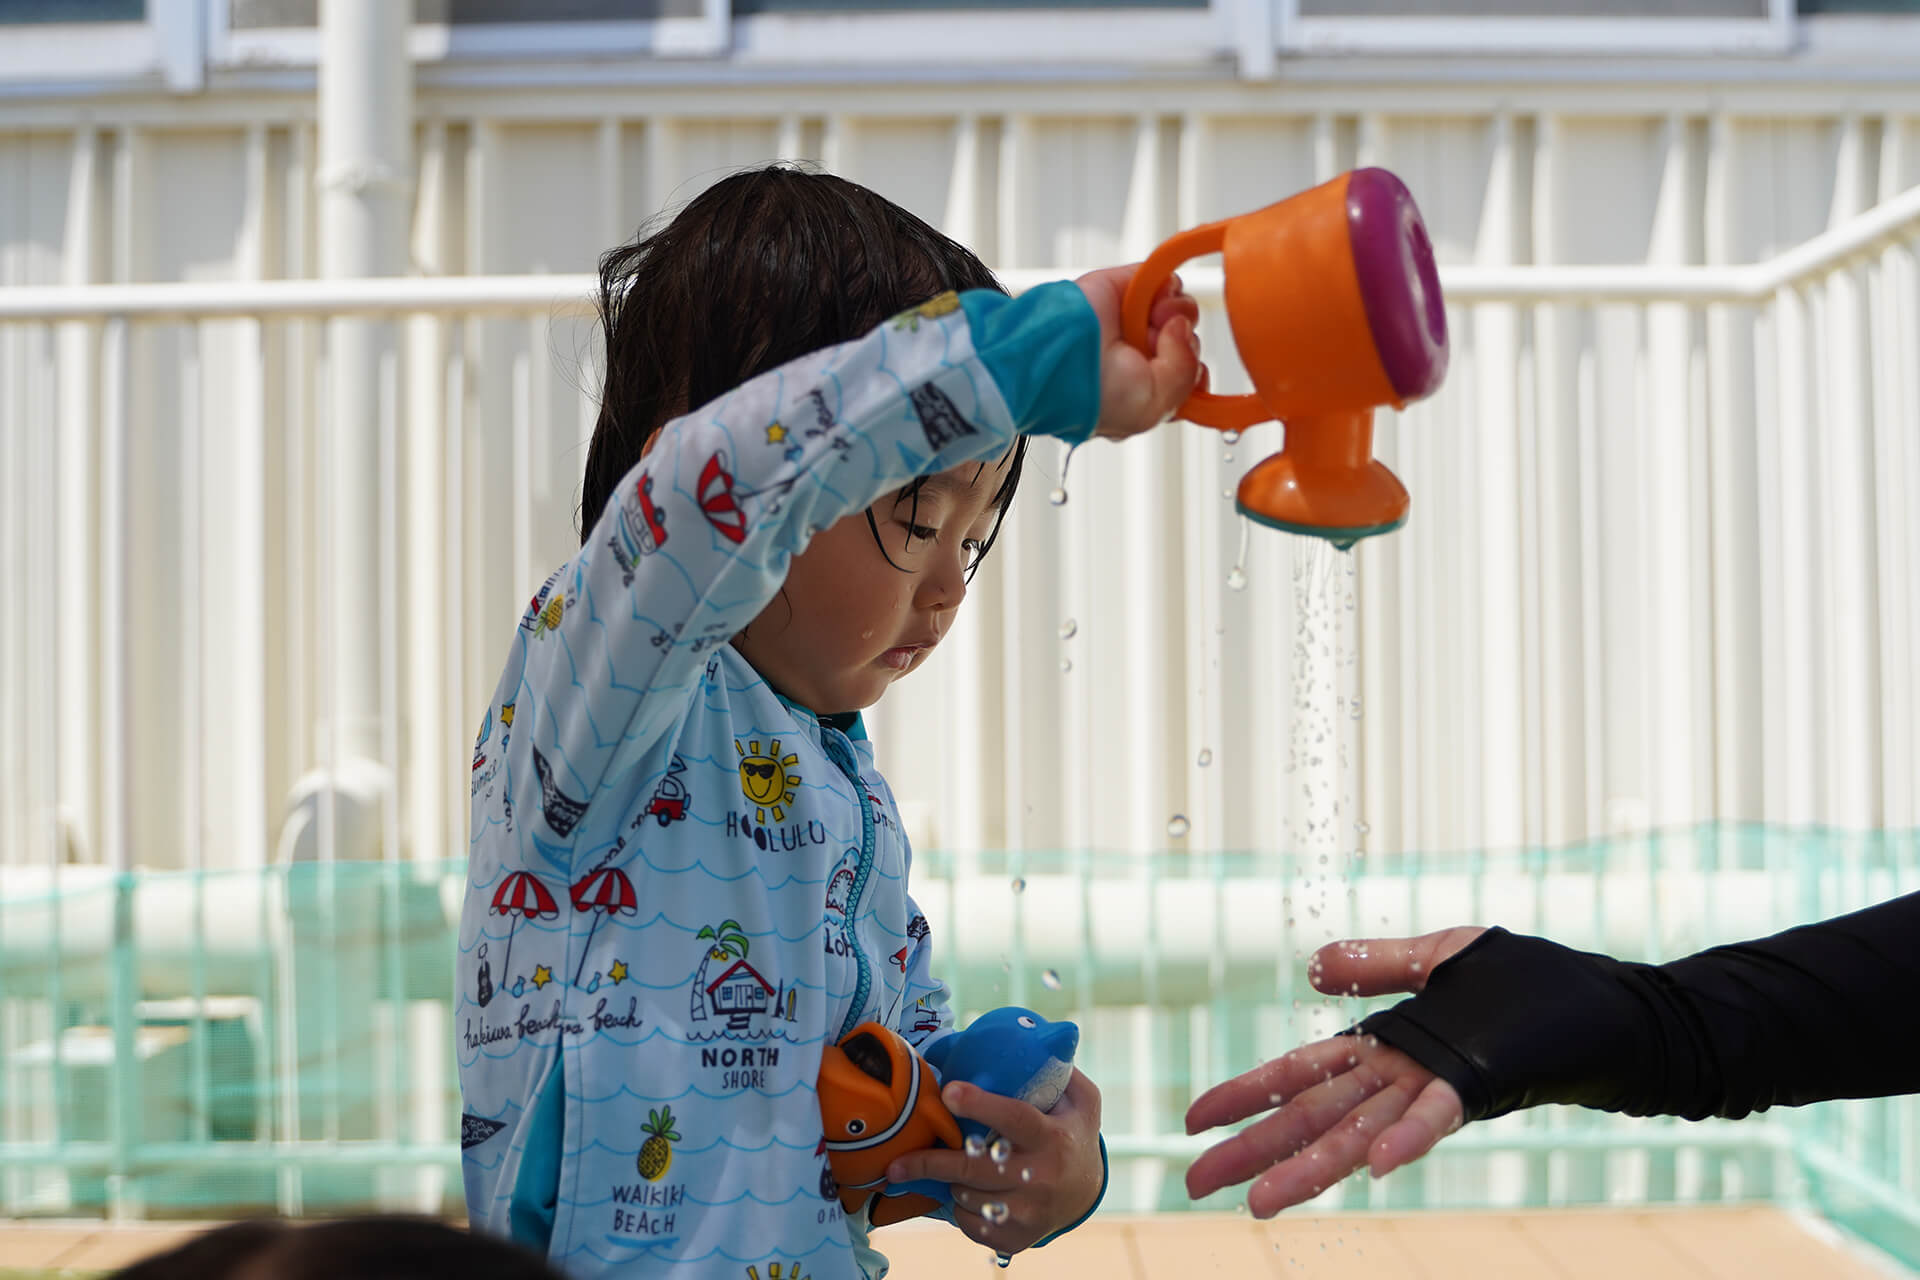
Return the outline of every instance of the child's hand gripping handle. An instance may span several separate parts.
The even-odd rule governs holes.
[[[1122,302],[1122,336],[1126,342],[1152,357],[1148,341],[1149,318],[1153,300],[1177,266],[1194,257],[1222,252],[1228,223],[1224,221],[1203,225],[1174,235],[1153,251],[1131,279]],[[1192,422],[1222,430],[1241,430],[1272,419],[1273,413],[1253,394],[1223,396],[1201,389],[1192,393],[1177,411],[1177,416]]]

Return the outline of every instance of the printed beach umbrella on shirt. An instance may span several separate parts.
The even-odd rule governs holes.
[[[502,972],[503,984],[511,975],[510,961],[512,941],[519,919],[556,919],[560,913],[552,894],[540,880],[530,872],[522,870],[508,874],[496,890],[490,908],[492,912],[507,915],[512,918]]]
[[[603,867],[589,873],[571,886],[570,893],[575,911],[595,913],[573,984],[578,987],[588,950],[601,915],[637,915],[637,897],[628,876],[620,869]]]

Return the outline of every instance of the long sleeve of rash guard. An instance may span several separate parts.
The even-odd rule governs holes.
[[[1910,894],[1867,909],[1761,940],[1713,948],[1663,966],[1629,963],[1494,928],[1434,970],[1424,992],[1361,1022],[1358,1029],[1400,1049],[1450,1083],[1461,1096],[1468,1121],[1545,1103],[1566,1103],[1636,1115],[1739,1118],[1775,1105],[1920,1092],[1920,1034],[1908,1012],[1920,979],[1920,894]]]

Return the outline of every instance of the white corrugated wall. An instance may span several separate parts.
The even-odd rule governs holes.
[[[1498,848],[1720,818],[1898,828],[1920,824],[1914,643],[1920,620],[1920,291],[1911,248],[1897,248],[1746,304],[1455,304],[1453,374],[1433,402],[1379,421],[1375,447],[1413,491],[1411,523],[1345,557],[1260,529],[1246,540],[1244,590],[1228,587],[1242,533],[1223,492],[1277,441],[1271,425],[1233,446],[1193,427],[1078,452],[1057,508],[1058,450],[1040,444],[1016,514],[946,649],[873,714],[873,732],[924,839],[948,848],[1275,848],[1360,839],[1370,851]],[[123,831],[136,865],[249,865],[271,857],[290,787],[325,756],[320,646],[341,609],[383,629],[399,841],[413,857],[458,856],[466,807],[461,762],[520,607],[569,551],[596,376],[590,322],[544,312],[530,318],[412,321],[393,393],[390,583],[353,602],[323,598],[327,497],[317,478],[325,343],[312,322],[0,326],[0,587],[16,619],[0,638],[0,858],[101,860],[107,831]],[[1359,163],[1389,166],[1412,186],[1446,265],[1713,264],[1765,261],[1920,181],[1920,95],[1902,88],[1831,88],[1222,84],[1092,81],[1068,85],[788,86],[559,91],[420,89],[413,248],[423,275],[581,271],[644,219],[737,164],[810,157],[901,200],[1007,269],[1065,270],[1138,256],[1173,229],[1265,204]],[[0,284],[250,280],[315,274],[312,98],[238,93],[92,102],[77,128],[71,106],[0,103]],[[116,549],[100,536],[110,504],[125,516],[126,592],[105,590]],[[1242,388],[1218,314],[1202,329],[1221,384]],[[1307,787],[1346,790],[1338,831],[1304,829],[1326,806]],[[1338,638],[1301,642],[1303,613],[1325,611]],[[1353,754],[1302,760],[1318,732]]]

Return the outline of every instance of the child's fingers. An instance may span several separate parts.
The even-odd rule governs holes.
[[[1009,1139],[1018,1148],[1029,1151],[1041,1149],[1050,1143],[1053,1134],[1046,1115],[1026,1102],[990,1092],[973,1085],[957,1081],[947,1085],[942,1092],[942,1099],[956,1117],[976,1120]]]
[[[1199,303],[1188,294],[1166,294],[1155,300],[1149,312],[1149,329],[1156,332],[1178,316],[1184,316],[1190,324],[1197,324],[1199,316]]]
[[[929,1148],[896,1158],[888,1167],[887,1180],[894,1184],[922,1180],[978,1186],[981,1173],[980,1166],[993,1167],[986,1157],[970,1157],[965,1152],[944,1148]]]
[[[1014,1221],[1011,1207],[1004,1201],[996,1201],[992,1194],[968,1196],[965,1204],[957,1192],[952,1214],[955,1225],[970,1239],[977,1243],[991,1247],[1000,1252],[1012,1253],[1023,1249],[1039,1238],[1034,1229]],[[1001,1211],[994,1214],[1001,1220],[993,1222],[981,1212],[997,1202]]]
[[[1182,316],[1174,319],[1162,329],[1150,367],[1156,420],[1172,414],[1196,386],[1201,370],[1197,339],[1192,322]]]

